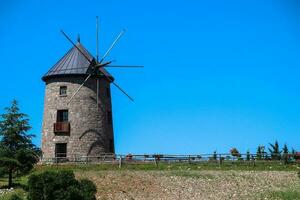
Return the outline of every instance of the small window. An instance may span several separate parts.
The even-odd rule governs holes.
[[[60,86],[59,95],[62,96],[66,96],[67,94],[67,86]]]
[[[108,124],[112,124],[112,113],[113,112],[109,111],[107,113],[107,120]]]
[[[56,143],[55,146],[55,157],[58,158],[63,158],[67,157],[67,143]]]
[[[110,88],[106,87],[106,96],[109,97],[111,96],[110,92]]]
[[[57,113],[57,122],[68,122],[68,110],[58,110]]]

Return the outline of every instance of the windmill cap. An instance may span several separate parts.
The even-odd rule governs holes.
[[[52,68],[42,77],[42,80],[45,81],[50,78],[60,76],[81,75],[85,75],[90,73],[92,69],[92,67],[96,62],[95,58],[92,56],[80,42],[80,36],[78,39],[78,44],[77,42],[76,47],[72,47]],[[113,79],[112,75],[107,72],[104,68],[100,68],[100,71],[107,76],[109,76],[113,81]],[[84,55],[81,54],[83,53]],[[89,60],[86,59],[88,58]],[[89,62],[92,61],[91,63]]]

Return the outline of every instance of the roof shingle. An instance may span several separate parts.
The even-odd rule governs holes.
[[[91,73],[93,63],[94,65],[95,63],[95,59],[83,46],[79,41],[76,45],[79,48],[81,52],[75,47],[71,48],[50,70],[42,77],[42,80],[46,81],[45,80],[50,77],[56,76],[73,75],[83,75]],[[100,71],[111,78],[113,78],[105,69],[101,68],[100,67]],[[85,57],[86,56],[91,62],[92,60],[92,65]],[[82,54],[83,52],[85,55],[84,57]]]

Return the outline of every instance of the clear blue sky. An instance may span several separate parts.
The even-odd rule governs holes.
[[[14,97],[19,101],[22,111],[29,114],[33,128],[31,132],[36,134],[35,143],[40,144],[44,94],[44,84],[40,78],[71,46],[59,32],[62,28],[75,40],[79,32],[81,36],[81,41],[93,54],[95,50],[95,15],[99,16],[101,21],[100,34],[100,45],[102,54],[123,27],[127,32],[110,55],[110,59],[117,59],[117,64],[144,65],[145,69],[115,69],[109,71],[115,76],[116,81],[137,100],[133,104],[114,87],[112,91],[116,153],[210,153],[215,150],[226,153],[233,146],[244,152],[249,148],[253,153],[259,144],[265,145],[277,139],[281,145],[286,144],[300,150],[300,28],[299,4],[296,0],[268,1],[255,0],[235,1],[226,0],[220,1],[161,1],[157,0],[147,1],[43,1],[35,0],[21,1],[1,0],[0,5],[0,64],[1,68],[0,79],[0,108],[7,106]]]

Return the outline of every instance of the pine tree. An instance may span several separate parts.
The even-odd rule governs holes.
[[[26,114],[21,113],[18,107],[17,101],[13,99],[11,107],[5,108],[6,111],[7,112],[1,115],[0,126],[0,168],[8,174],[8,187],[12,187],[12,181],[13,175],[16,171],[20,174],[28,172],[32,169],[34,164],[38,161],[38,156],[39,149],[33,144],[31,139],[34,135],[26,134],[31,128],[29,124],[29,120]]]
[[[287,145],[285,144],[283,148],[283,159],[285,164],[287,164],[289,160],[289,154],[288,156],[289,153]]]
[[[212,158],[213,160],[217,160],[217,152],[215,150],[213,153],[213,157]]]
[[[269,151],[271,155],[271,159],[274,160],[280,160],[281,156],[281,151],[279,149],[279,145],[277,141],[275,141],[274,145],[270,143],[271,148],[269,148]]]
[[[291,152],[291,156],[293,159],[297,159],[295,158],[296,156],[296,152],[294,148],[292,148]]]
[[[251,157],[249,149],[246,154],[246,160],[249,161],[251,160]]]
[[[262,158],[262,149],[260,145],[259,145],[257,149],[257,151],[256,156],[258,160],[261,160]]]

